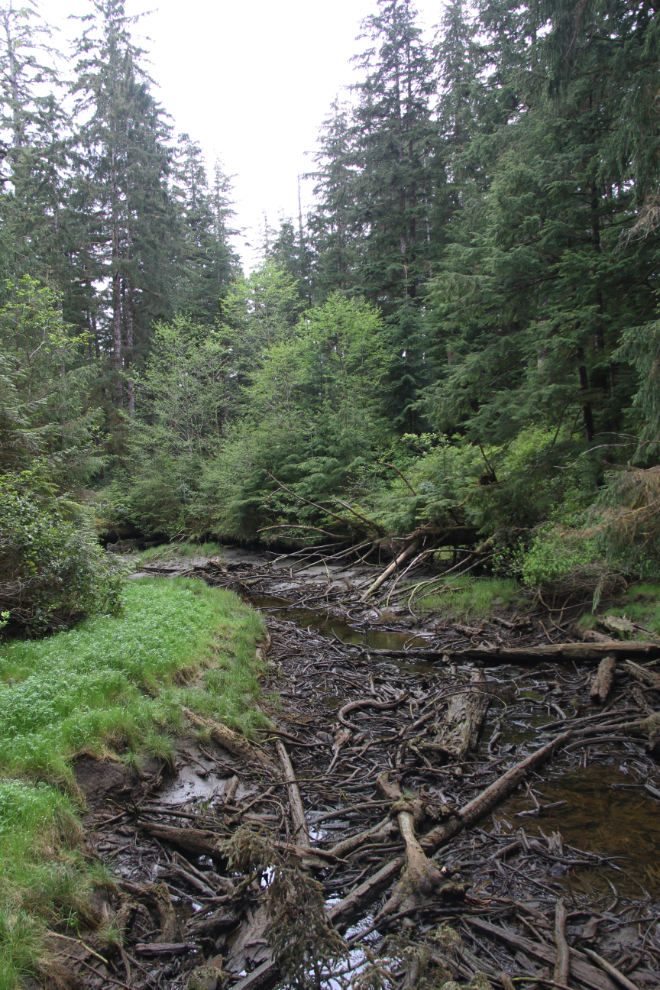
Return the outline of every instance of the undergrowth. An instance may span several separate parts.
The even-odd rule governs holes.
[[[78,820],[80,801],[71,762],[79,753],[111,754],[134,760],[147,751],[166,759],[172,748],[171,734],[181,726],[181,705],[249,732],[266,720],[251,705],[259,690],[256,645],[264,630],[262,618],[231,592],[209,588],[200,581],[151,579],[126,582],[124,616],[91,618],[74,629],[39,641],[13,641],[0,648],[0,875],[4,880],[0,899],[0,990],[15,990],[22,978],[47,966],[43,937],[46,925],[65,922],[74,929],[94,923],[87,908],[90,890],[108,883],[77,851],[82,829]]]

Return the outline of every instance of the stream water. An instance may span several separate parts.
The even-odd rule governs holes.
[[[599,757],[597,764],[590,764],[588,752],[583,768],[569,770],[560,756],[541,769],[532,779],[533,790],[542,805],[566,801],[561,807],[544,813],[540,818],[516,816],[535,807],[523,789],[507,800],[491,819],[496,828],[515,833],[522,827],[528,836],[560,832],[565,844],[610,858],[613,864],[577,871],[556,869],[552,876],[566,885],[566,893],[574,900],[593,900],[594,894],[616,894],[635,899],[660,899],[660,802],[644,790],[648,764],[636,763],[633,744],[609,744],[592,755]],[[299,628],[364,650],[400,652],[418,646],[428,646],[428,640],[419,634],[356,626],[326,611],[293,606],[282,597],[246,597],[253,606],[282,620],[294,622]],[[530,686],[530,669],[500,668],[486,669],[487,679],[517,681],[517,674],[526,676],[516,696],[521,704],[512,718],[502,718],[500,708],[491,707],[482,742],[485,746],[499,721],[504,743],[532,742],[544,725],[556,721],[556,715],[544,703],[540,692]],[[396,667],[422,674],[434,665],[412,655],[410,660],[400,656],[385,660],[380,656],[372,658],[373,670]],[[545,664],[531,678],[548,684],[562,675],[562,664]],[[331,695],[325,701],[329,714],[343,703],[343,698]],[[660,769],[650,783],[660,788]]]

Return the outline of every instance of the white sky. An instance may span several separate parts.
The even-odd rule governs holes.
[[[151,74],[160,87],[155,94],[174,120],[176,132],[187,132],[202,145],[210,170],[216,157],[221,159],[228,174],[235,174],[236,225],[246,230],[236,245],[248,266],[255,259],[249,244],[256,245],[264,211],[271,226],[278,227],[280,213],[297,216],[297,176],[313,169],[312,156],[318,132],[335,96],[355,78],[349,61],[366,43],[356,43],[360,20],[376,9],[376,0],[215,0],[161,0],[158,7],[134,29],[138,43],[140,34],[152,39],[142,44],[150,50]],[[47,21],[62,28],[61,40],[79,29],[66,20],[68,15],[86,13],[90,8],[89,0],[41,0],[40,11]],[[421,25],[428,30],[440,20],[441,0],[417,0]],[[148,1],[127,0],[127,14],[151,9]],[[303,212],[312,199],[312,182],[302,186]]]

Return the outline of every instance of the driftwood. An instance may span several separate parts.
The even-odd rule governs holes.
[[[143,822],[140,827],[153,836],[178,846],[190,852],[200,855],[224,859],[225,855],[223,840],[215,833],[209,830],[176,827]],[[305,865],[310,865],[323,869],[336,859],[332,852],[299,844],[291,843],[273,842],[274,848],[288,856],[294,857]]]
[[[513,947],[549,965],[554,969],[557,961],[557,950],[548,944],[533,941],[523,936],[518,935],[507,929],[492,924],[474,916],[469,916],[464,919],[471,926],[492,937],[498,938]],[[584,961],[584,954],[570,948],[569,952],[570,958],[569,965],[571,974],[578,980],[593,990],[621,990],[607,975]]]
[[[210,721],[202,718],[186,708],[181,709],[195,727],[209,730],[212,740],[235,756],[247,763],[252,762],[259,762],[274,778],[279,776],[276,764],[265,752],[249,743],[246,739],[223,724],[214,721]]]
[[[406,867],[403,875],[395,887],[390,898],[377,916],[376,921],[390,914],[401,911],[412,911],[447,879],[447,874],[432,860],[428,859],[415,834],[415,821],[422,816],[421,802],[405,800],[397,783],[390,782],[388,772],[382,772],[377,779],[377,785],[383,796],[392,801],[391,813],[396,814],[400,832],[406,847]]]
[[[583,951],[587,956],[597,963],[600,968],[618,984],[626,990],[639,990],[638,986],[629,979],[618,969],[594,951],[585,947]]]
[[[565,932],[567,913],[564,898],[560,897],[556,902],[555,914],[554,935],[557,952],[557,957],[554,969],[554,979],[557,983],[564,984],[568,983],[569,972],[570,954]]]
[[[415,540],[391,563],[371,585],[361,597],[360,602],[365,603],[381,586],[404,562],[416,552],[420,545],[420,540]]]
[[[654,671],[649,670],[629,660],[625,663],[630,673],[640,683],[646,687],[649,687],[655,690],[660,690],[660,674]]]
[[[288,791],[290,808],[294,826],[294,839],[309,847],[310,841],[308,827],[303,804],[292,764],[284,744],[280,740],[276,740],[276,747],[283,769]]]
[[[436,735],[430,739],[420,741],[417,747],[421,750],[432,750],[460,760],[469,752],[476,748],[484,719],[490,703],[490,696],[484,689],[486,681],[483,671],[479,670],[472,673],[471,682],[475,684],[475,691],[456,693],[452,698],[444,721]]]
[[[616,658],[609,656],[600,661],[597,672],[593,679],[590,690],[590,696],[591,700],[597,703],[604,704],[611,690],[613,682],[616,665]]]

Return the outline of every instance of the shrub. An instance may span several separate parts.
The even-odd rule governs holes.
[[[557,525],[547,524],[538,528],[529,548],[520,552],[519,560],[523,581],[528,587],[536,588],[548,593],[554,601],[563,599],[565,604],[572,600],[585,602],[590,598],[595,609],[601,599],[625,591],[626,583],[622,576],[611,569],[604,553],[599,531],[592,529],[574,529]]]
[[[39,634],[68,627],[88,615],[97,613],[116,614],[121,611],[120,578],[114,572],[94,537],[82,527],[66,520],[57,506],[44,509],[30,492],[22,491],[10,477],[0,478],[0,611],[3,621],[15,629],[23,629]]]

